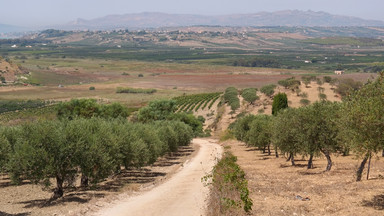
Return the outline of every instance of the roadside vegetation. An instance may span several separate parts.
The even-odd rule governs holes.
[[[227,149],[222,157],[214,167],[211,175],[205,176],[202,180],[209,184],[211,194],[208,203],[207,215],[211,216],[220,215],[241,215],[249,213],[252,209],[253,203],[249,196],[248,183],[245,177],[245,173],[237,163],[237,157],[235,156]]]

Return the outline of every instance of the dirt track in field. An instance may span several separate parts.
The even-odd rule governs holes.
[[[196,139],[192,142],[200,146],[199,151],[196,156],[189,161],[186,161],[177,173],[170,179],[164,183],[142,194],[124,199],[116,201],[99,212],[91,215],[98,215],[105,216],[109,215],[120,216],[125,216],[132,215],[139,216],[143,215],[147,216],[154,215],[158,216],[165,215],[170,216],[177,215],[189,216],[204,215],[205,207],[205,201],[209,193],[209,189],[202,182],[201,178],[209,173],[219,157],[221,156],[223,150],[221,146],[215,143],[215,141],[206,139]]]

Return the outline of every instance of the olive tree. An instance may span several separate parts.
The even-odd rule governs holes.
[[[273,144],[279,148],[282,153],[288,153],[292,165],[295,165],[294,156],[299,153],[303,152],[303,147],[300,143],[299,136],[301,132],[299,127],[301,122],[298,115],[296,110],[288,108],[283,110],[273,119],[272,127],[272,140]]]
[[[258,147],[263,149],[263,153],[265,153],[266,148],[268,150],[268,154],[271,155],[270,147],[271,141],[271,116],[265,115],[256,115],[250,124],[250,130],[246,133],[247,139],[247,144],[249,145]]]
[[[60,198],[63,194],[63,186],[64,182],[72,179],[76,172],[77,167],[74,161],[74,157],[76,150],[75,145],[67,145],[63,131],[63,123],[56,121],[45,121],[26,124],[22,128],[23,136],[16,142],[15,151],[10,161],[10,171],[14,181],[24,178],[31,180],[31,182],[36,183],[43,182],[46,186],[50,185],[50,178],[55,178],[56,182],[56,187],[52,198]]]
[[[339,113],[340,103],[335,103],[327,102],[317,102],[309,106],[303,107],[295,110],[300,121],[300,125],[297,125],[299,131],[298,137],[298,141],[303,147],[303,153],[310,155],[307,168],[309,169],[313,167],[313,162],[312,164],[313,157],[321,152],[327,159],[327,164],[326,171],[331,170],[332,165],[331,154],[337,151],[339,147],[337,138],[338,132],[337,122],[339,118]]]
[[[342,136],[347,142],[351,143],[351,148],[363,159],[357,171],[357,181],[361,180],[363,171],[366,163],[371,159],[372,155],[378,152],[384,148],[384,108],[384,73],[382,72],[378,78],[374,82],[369,82],[346,98],[343,108],[341,126],[344,130]],[[369,175],[369,163],[368,166],[368,170],[367,179]]]

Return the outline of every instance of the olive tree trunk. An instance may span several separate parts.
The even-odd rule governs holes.
[[[51,199],[54,200],[59,198],[63,196],[63,184],[64,180],[62,176],[58,175],[56,175],[56,188],[54,189],[54,193]]]
[[[370,153],[369,158],[368,164],[367,177],[367,181],[369,179],[370,169],[372,155]]]
[[[275,147],[275,154],[276,158],[279,158],[278,149],[276,145]]]
[[[368,153],[367,153],[364,158],[362,162],[361,163],[361,164],[356,173],[357,178],[356,181],[361,181],[363,171],[366,163],[368,159],[370,154]]]
[[[295,164],[294,155],[292,154],[290,155],[291,161],[291,165],[294,166],[295,166]]]
[[[313,169],[313,154],[311,154],[309,159],[308,162],[307,169]]]
[[[332,167],[332,162],[329,151],[327,150],[321,150],[321,151],[325,156],[327,159],[327,166],[325,171],[330,171]]]
[[[87,176],[84,174],[82,174],[81,179],[81,187],[87,187],[89,184],[89,180],[88,176]]]

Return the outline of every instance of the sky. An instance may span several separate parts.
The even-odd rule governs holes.
[[[121,14],[147,12],[159,12],[179,14],[218,15],[246,13],[255,13],[263,11],[270,12],[285,10],[303,10],[322,11],[338,15],[354,16],[367,19],[384,20],[384,0],[0,0],[0,4],[2,9],[0,13],[0,23],[5,24],[29,27],[33,27],[60,24],[65,24],[78,18],[91,19],[113,14]]]

